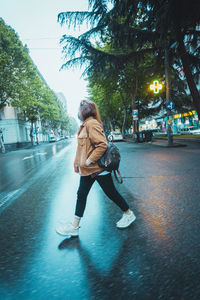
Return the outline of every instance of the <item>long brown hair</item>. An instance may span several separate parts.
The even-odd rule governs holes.
[[[83,120],[83,121],[87,119],[87,118],[91,116],[95,118],[99,123],[102,123],[101,117],[100,116],[99,111],[96,104],[94,102],[86,100],[82,100],[80,104],[80,110],[81,116]]]

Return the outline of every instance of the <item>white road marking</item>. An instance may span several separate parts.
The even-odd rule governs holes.
[[[33,185],[40,176],[43,176],[44,173],[46,173],[46,169],[44,168],[39,172],[35,173],[32,177],[30,181],[30,179],[23,185],[19,189],[6,193],[8,192],[4,192],[0,193],[0,213],[14,201],[18,198],[26,191],[28,190],[31,185]],[[73,145],[69,145],[54,155],[52,155],[52,158],[55,157],[57,158],[65,154],[65,152],[69,150],[72,146]],[[33,155],[27,156],[22,159],[23,160],[24,160],[32,158],[36,155],[44,155],[49,154],[46,152],[40,152]],[[55,164],[55,162],[53,160],[49,162]]]
[[[33,155],[25,157],[24,156],[23,160],[29,159],[35,156]]]
[[[0,204],[0,206],[1,208],[4,204],[5,206],[5,203],[9,201],[15,194],[18,194],[16,193],[20,190],[18,189],[19,190],[15,190],[13,191],[8,193],[2,200]]]
[[[60,157],[72,147],[72,145],[70,144],[68,145],[64,148],[58,152],[53,156],[57,157]]]
[[[22,159],[25,160],[32,158],[37,155],[47,155],[47,152],[40,152],[38,153],[37,153],[34,155],[27,156]]]

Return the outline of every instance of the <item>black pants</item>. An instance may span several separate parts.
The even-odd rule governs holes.
[[[104,175],[96,176],[97,177],[93,178],[90,176],[81,176],[80,179],[80,183],[79,188],[77,194],[77,202],[76,204],[75,215],[81,217],[83,216],[86,204],[88,194],[95,180],[99,183],[104,192],[114,203],[120,207],[122,211],[125,211],[129,209],[129,207],[125,200],[119,193],[116,189],[113,182],[111,174],[106,174],[108,175]]]

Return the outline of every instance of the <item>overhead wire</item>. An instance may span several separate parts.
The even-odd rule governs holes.
[[[43,37],[41,38],[23,38],[23,41],[36,40],[57,40],[61,38],[62,37]],[[60,48],[56,47],[58,48],[49,48],[51,47],[45,48],[34,48],[30,47],[29,50],[60,50]]]

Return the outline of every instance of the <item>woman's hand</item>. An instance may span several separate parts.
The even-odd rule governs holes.
[[[79,169],[77,165],[74,165],[74,169],[75,173],[79,173]]]
[[[86,166],[89,166],[92,162],[91,163],[90,159],[87,159],[86,162]]]

